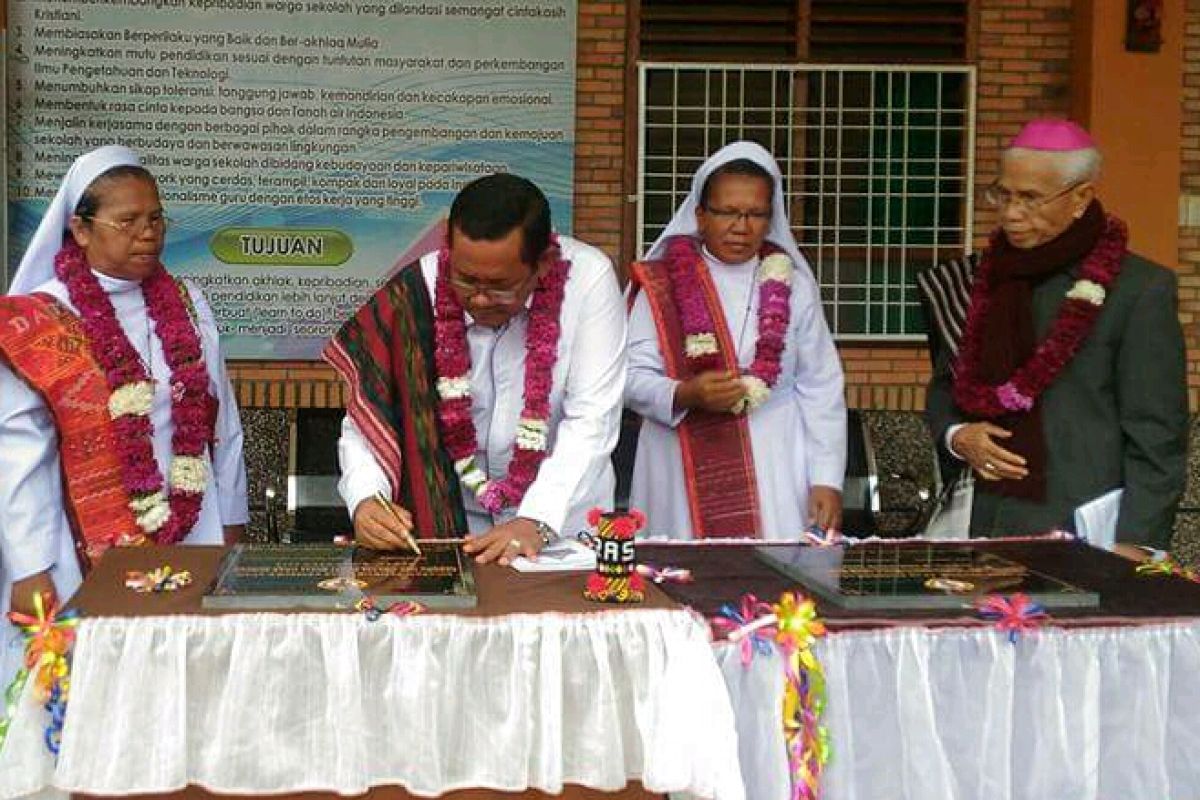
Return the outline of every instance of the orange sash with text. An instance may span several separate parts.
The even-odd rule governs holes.
[[[109,546],[138,543],[144,539],[128,504],[130,499],[122,481],[122,467],[108,409],[110,393],[104,374],[94,359],[78,318],[48,295],[0,297],[0,358],[45,400],[58,434],[58,446],[64,480],[64,502],[81,567],[85,572]]]

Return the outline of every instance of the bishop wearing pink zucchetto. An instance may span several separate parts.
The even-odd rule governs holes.
[[[1184,488],[1188,414],[1183,336],[1177,315],[1176,282],[1173,272],[1129,251],[1126,223],[1105,211],[1094,191],[1102,156],[1086,130],[1068,120],[1042,119],[1027,123],[1002,154],[1000,176],[984,193],[998,223],[975,271],[967,314],[955,355],[948,348],[930,383],[927,417],[946,464],[970,470],[976,479],[970,529],[975,536],[1010,536],[1073,529],[1096,543],[1135,558],[1169,544],[1177,504]]]

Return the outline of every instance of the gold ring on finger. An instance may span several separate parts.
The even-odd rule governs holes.
[[[522,546],[522,542],[516,538],[510,539],[509,546],[510,546],[518,550],[520,550]]]

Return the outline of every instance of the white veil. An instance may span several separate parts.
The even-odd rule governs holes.
[[[107,145],[85,154],[76,159],[65,175],[57,192],[29,244],[8,289],[8,295],[25,295],[54,277],[54,258],[61,247],[68,222],[84,192],[95,179],[108,170],[120,166],[142,166],[138,156],[129,148],[119,145]]]
[[[750,141],[736,141],[721,148],[707,159],[694,175],[690,194],[676,211],[670,222],[645,255],[646,260],[662,259],[666,252],[666,240],[676,236],[697,236],[696,210],[699,206],[704,185],[712,173],[719,167],[734,160],[747,159],[762,167],[771,175],[774,181],[774,193],[772,201],[772,217],[766,239],[780,248],[790,256],[797,269],[811,275],[811,269],[802,254],[789,226],[784,200],[781,172],[773,156],[761,145]]]

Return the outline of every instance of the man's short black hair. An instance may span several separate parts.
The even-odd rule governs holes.
[[[543,192],[531,181],[513,174],[500,173],[480,178],[466,185],[455,198],[450,209],[449,222],[451,237],[456,229],[471,240],[496,241],[505,237],[518,227],[522,230],[521,259],[526,264],[534,267],[550,243],[551,225],[549,204]]]
[[[747,158],[740,158],[725,163],[713,171],[706,180],[702,188],[700,202],[701,207],[707,209],[711,190],[717,179],[725,175],[737,175],[763,179],[767,182],[769,196],[774,197],[775,183],[773,176],[759,164]]]

